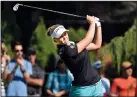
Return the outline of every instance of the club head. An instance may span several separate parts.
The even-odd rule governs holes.
[[[17,11],[20,5],[23,5],[21,4],[16,4],[13,8],[14,11]]]

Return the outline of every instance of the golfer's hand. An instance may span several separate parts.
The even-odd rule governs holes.
[[[92,16],[87,15],[86,18],[87,18],[87,22],[90,24],[95,23],[95,18],[96,17]]]
[[[101,26],[101,23],[99,21],[100,19],[96,17],[95,18],[95,22],[96,28]]]

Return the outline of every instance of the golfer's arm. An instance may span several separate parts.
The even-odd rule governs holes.
[[[96,31],[95,38],[95,42],[94,43],[90,43],[86,48],[88,51],[93,50],[99,49],[101,47],[102,41],[102,30],[101,26],[97,28]]]
[[[95,31],[95,22],[93,21],[90,25],[87,33],[84,39],[77,43],[78,50],[78,54],[79,53],[89,45],[93,39]]]

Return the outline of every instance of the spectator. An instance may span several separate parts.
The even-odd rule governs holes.
[[[128,61],[124,61],[122,64],[121,69],[121,77],[117,78],[115,78],[112,84],[111,93],[112,96],[126,96],[124,97],[131,96],[135,96],[136,92],[137,83],[136,85],[137,80],[133,77],[132,76],[132,63]]]
[[[23,56],[23,48],[21,43],[16,41],[12,41],[11,45],[13,53],[14,53],[14,59],[11,60],[8,65],[8,75],[7,79],[9,82],[7,89],[7,96],[27,96],[27,87],[26,82],[29,82],[30,76],[32,73],[32,68],[31,63],[24,59]]]
[[[68,95],[72,82],[72,78],[73,80],[72,76],[69,71],[66,67],[63,61],[61,60],[60,59],[57,63],[57,70],[54,70],[56,71],[50,73],[48,77],[47,83],[45,87],[46,89],[46,93],[47,91],[48,96],[61,96]]]
[[[10,60],[10,56],[8,55],[7,54],[7,48],[3,41],[2,40],[1,47],[1,70],[2,76],[1,89],[1,96],[6,96],[5,90],[5,86],[3,81],[6,79],[8,71],[8,64]]]
[[[28,84],[28,95],[39,96],[41,95],[42,88],[44,80],[44,71],[37,65],[39,65],[37,61],[36,60],[36,56],[37,58],[36,53],[36,52],[34,48],[32,47],[28,49],[28,55],[29,61],[30,61],[32,65],[32,69],[33,73],[31,76],[31,78],[35,79],[34,83]]]
[[[110,94],[110,82],[108,78],[106,78],[103,70],[103,67],[100,60],[98,58],[98,61],[97,59],[95,63],[93,63],[94,68],[97,70],[101,77],[101,81],[103,85],[103,90],[104,96],[109,96]]]

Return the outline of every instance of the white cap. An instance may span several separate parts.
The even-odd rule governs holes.
[[[53,32],[51,35],[52,38],[58,38],[65,32],[70,30],[65,29],[63,25],[59,25]]]

